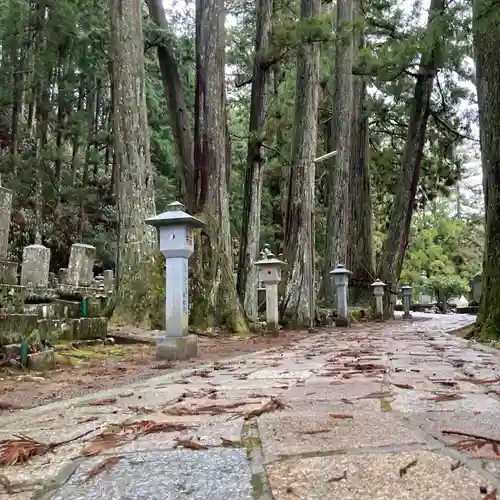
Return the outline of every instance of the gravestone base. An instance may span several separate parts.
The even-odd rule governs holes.
[[[156,360],[163,360],[172,361],[179,360],[185,360],[191,358],[197,357],[198,353],[198,337],[195,335],[188,335],[184,337],[158,337],[156,340]]]

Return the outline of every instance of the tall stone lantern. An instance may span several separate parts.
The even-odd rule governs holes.
[[[353,273],[346,269],[344,265],[338,264],[334,270],[330,271],[329,275],[332,275],[336,289],[338,314],[336,320],[336,326],[348,326],[348,302],[347,298],[348,282],[348,276]]]
[[[379,319],[383,319],[383,300],[384,292],[386,284],[379,279],[376,279],[374,283],[371,284],[372,289],[375,297],[376,307],[376,315]]]
[[[166,317],[165,335],[158,336],[156,340],[156,359],[173,360],[179,360],[197,356],[197,335],[188,335],[189,303],[188,260],[194,250],[193,229],[205,227],[204,222],[190,215],[184,211],[184,207],[179,201],[168,204],[167,211],[146,220],[148,224],[158,229],[160,250],[165,257],[166,269],[165,314]]]
[[[411,308],[411,304],[412,286],[408,285],[404,285],[400,287],[403,295],[403,307],[404,311],[403,318],[406,319],[411,319],[412,317],[411,313],[410,312]]]
[[[267,247],[261,254],[261,259],[253,263],[258,269],[258,280],[264,284],[266,291],[266,320],[267,328],[271,331],[277,332],[279,322],[278,307],[278,285],[281,280],[281,273],[282,267],[286,265],[283,261],[279,260]]]

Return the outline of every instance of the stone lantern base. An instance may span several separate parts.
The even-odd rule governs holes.
[[[156,360],[163,360],[173,361],[177,360],[184,360],[198,356],[198,337],[195,335],[188,335],[184,337],[158,337],[156,340]]]

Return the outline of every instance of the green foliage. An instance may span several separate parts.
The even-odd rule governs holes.
[[[415,293],[429,293],[438,296],[443,300],[469,293],[469,282],[481,268],[482,262],[482,243],[484,232],[482,225],[478,223],[451,217],[449,205],[444,201],[434,203],[433,212],[429,211],[422,216],[417,216],[412,228],[410,242],[400,282],[407,284],[413,284]],[[421,276],[422,271],[426,272],[427,280],[423,280]]]

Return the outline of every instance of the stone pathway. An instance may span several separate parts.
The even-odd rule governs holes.
[[[0,481],[11,493],[0,493],[1,499],[104,500],[186,500],[219,499],[238,500],[354,499],[358,500],[417,499],[491,500],[500,497],[500,399],[500,352],[443,333],[468,323],[473,317],[424,315],[429,321],[393,322],[316,334],[286,350],[276,348],[227,361],[171,374],[116,389],[7,415],[0,418],[0,440],[21,433],[47,444],[75,438],[90,430],[88,435],[20,465],[4,467]],[[185,430],[146,434],[144,420],[185,425]],[[106,430],[129,437],[117,447],[95,445],[95,437]],[[285,406],[249,419],[249,414],[271,402]],[[92,441],[97,456],[81,456]],[[125,433],[123,424],[134,424],[136,431]],[[475,439],[457,433],[473,434],[487,439]]]

